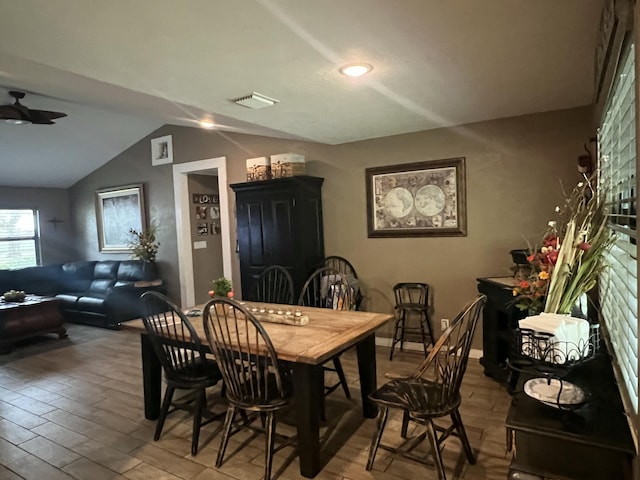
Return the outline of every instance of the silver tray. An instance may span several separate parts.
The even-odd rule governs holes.
[[[541,402],[546,405],[556,408],[564,409],[567,408],[575,408],[585,403],[588,399],[587,395],[582,388],[570,382],[554,378],[549,378],[537,377],[527,381],[524,386],[524,392],[530,397]]]

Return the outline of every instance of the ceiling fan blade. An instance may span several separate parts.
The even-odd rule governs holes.
[[[28,117],[31,122],[35,124],[52,124],[56,123],[51,120],[53,119],[60,118],[66,116],[66,114],[59,112],[54,112],[38,110],[28,110]]]
[[[15,99],[15,103],[11,105],[6,105],[0,106],[0,119],[8,121],[12,123],[23,123],[30,122],[34,124],[55,124],[52,120],[68,116],[66,113],[51,111],[30,109],[19,102],[25,97],[25,92],[11,91],[8,93]]]
[[[5,120],[15,120],[30,121],[30,118],[28,117],[24,108],[18,108],[14,105],[2,105],[0,108],[0,119]]]
[[[36,110],[31,109],[29,112],[30,115],[37,115],[51,120],[65,117],[68,115],[65,113],[52,111]]]

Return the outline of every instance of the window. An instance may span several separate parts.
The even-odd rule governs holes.
[[[37,211],[33,209],[0,209],[0,268],[5,269],[14,269],[38,265],[40,260],[39,249],[39,241],[37,225]]]
[[[638,412],[638,336],[636,194],[637,187],[636,172],[636,134],[634,46],[630,45],[625,48],[616,73],[616,78],[608,100],[598,134],[600,163],[599,168],[601,191],[605,194],[610,213],[609,227],[615,234],[617,239],[606,260],[608,265],[600,279],[600,300],[602,313],[612,345],[616,367],[626,390],[621,392],[627,404],[628,413],[636,420]]]

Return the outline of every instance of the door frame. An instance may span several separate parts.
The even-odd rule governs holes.
[[[195,302],[195,294],[190,216],[190,201],[188,187],[188,174],[217,172],[220,208],[223,274],[233,282],[232,273],[232,257],[230,228],[229,195],[227,183],[227,177],[226,156],[177,164],[173,164],[173,181],[175,208],[178,259],[181,303],[183,307],[193,306]],[[187,231],[187,235],[182,233]]]

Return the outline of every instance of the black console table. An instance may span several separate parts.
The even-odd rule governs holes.
[[[507,434],[507,446],[514,454],[508,479],[514,480],[524,478],[523,473],[545,478],[580,480],[621,480],[629,478],[631,461],[636,452],[608,355],[601,355],[575,368],[567,375],[566,380],[580,386],[590,397],[589,402],[574,410],[562,410],[545,405],[522,392],[522,384],[530,377],[520,376],[519,392],[514,395],[505,423]]]
[[[479,292],[487,295],[487,301],[483,313],[483,357],[479,360],[484,369],[485,375],[489,376],[502,383],[509,381],[510,372],[507,366],[509,351],[513,343],[513,331],[517,326],[519,320],[527,314],[513,305],[513,292],[514,282],[513,277],[494,277],[477,279]]]
[[[484,368],[484,373],[509,387],[513,394],[512,403],[505,422],[508,449],[514,453],[509,476],[509,480],[544,478],[571,480],[621,480],[630,478],[630,466],[632,457],[637,454],[608,355],[602,343],[600,354],[593,359],[573,368],[566,376],[566,380],[579,386],[590,396],[588,402],[574,410],[561,410],[544,404],[527,396],[522,390],[525,381],[532,377],[522,373],[514,376],[508,366],[509,355],[514,345],[514,331],[519,322],[526,314],[513,305],[513,277],[508,277],[478,278],[478,290],[488,298],[483,314],[483,356],[480,361]]]

